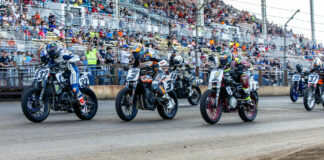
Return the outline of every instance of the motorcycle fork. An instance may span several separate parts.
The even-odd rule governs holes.
[[[43,81],[41,88],[41,93],[40,94],[39,101],[42,102],[45,91],[47,83],[47,80]]]
[[[323,99],[323,85],[320,85],[318,86],[319,90],[320,99],[322,103],[324,102]]]
[[[295,86],[296,88],[295,89],[297,93],[298,93],[300,86],[299,87],[300,83],[301,82],[295,82]]]
[[[133,86],[132,91],[132,95],[130,103],[133,104],[135,97],[136,90],[137,86],[137,81]]]
[[[217,83],[216,88],[216,92],[215,103],[214,107],[217,107],[218,103],[218,101],[220,93],[221,88],[219,87],[221,87],[221,83]]]

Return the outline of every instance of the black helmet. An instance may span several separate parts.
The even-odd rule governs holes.
[[[303,68],[302,64],[298,64],[296,65],[296,69],[298,72],[302,72]]]
[[[232,53],[230,52],[223,52],[219,54],[219,58],[220,66],[223,67],[224,67],[230,64],[232,60]]]
[[[50,57],[55,59],[56,58],[59,56],[59,49],[57,44],[55,43],[49,43],[51,44],[47,45],[46,49],[47,53],[49,56]]]

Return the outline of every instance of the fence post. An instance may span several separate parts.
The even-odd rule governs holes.
[[[262,81],[262,73],[263,75],[262,70],[259,70],[258,80],[259,86],[263,86]]]
[[[114,68],[114,73],[115,75],[114,80],[114,84],[117,85],[118,83],[118,64],[116,64]]]
[[[287,70],[284,70],[284,86],[288,86],[288,77],[287,72],[288,74]]]

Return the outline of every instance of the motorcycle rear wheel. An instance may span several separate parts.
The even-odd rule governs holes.
[[[178,99],[175,93],[176,92],[171,91],[171,92],[166,93],[169,94],[169,95],[174,102],[175,103],[173,108],[172,109],[168,109],[166,105],[161,105],[157,106],[157,109],[160,116],[164,119],[172,119],[176,116],[178,109]]]
[[[251,111],[249,108],[244,106],[245,107],[240,107],[238,111],[240,118],[245,122],[250,122],[254,121],[255,117],[256,118],[258,111],[258,98],[256,94],[254,93],[256,92],[251,92],[250,94],[252,103],[255,105],[254,109]]]
[[[201,91],[199,87],[197,86],[192,86],[192,89],[194,93],[192,94],[198,94],[194,96],[197,96],[196,100],[195,98],[194,100],[192,96],[187,98],[190,104],[193,105],[198,105],[200,101],[201,97]]]
[[[78,118],[80,118],[82,120],[90,120],[95,117],[95,116],[97,112],[98,107],[98,103],[97,98],[95,94],[92,90],[88,88],[83,88],[85,89],[81,89],[82,94],[83,93],[85,104],[87,108],[87,113],[84,113],[80,110],[82,110],[82,108],[79,103],[80,102],[76,102],[73,106],[74,111]]]

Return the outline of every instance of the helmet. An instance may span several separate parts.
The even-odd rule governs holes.
[[[302,72],[303,68],[302,64],[298,64],[296,65],[296,69],[298,72]]]
[[[134,53],[138,53],[144,50],[144,48],[142,44],[137,44],[133,46],[131,51]]]
[[[219,59],[221,68],[222,67],[224,67],[230,63],[232,59],[232,53],[230,52],[223,52],[219,54]]]
[[[313,66],[317,66],[321,67],[322,65],[322,60],[321,62],[320,58],[316,57],[318,58],[315,58],[313,62]]]
[[[180,56],[175,56],[174,60],[174,64],[177,65],[181,65],[183,61],[183,58]]]
[[[236,64],[240,64],[241,63],[243,59],[242,55],[238,55],[234,58],[233,59],[238,63]]]
[[[49,56],[49,57],[54,58],[54,59],[58,57],[60,52],[59,53],[59,48],[57,44],[55,43],[50,43],[48,46],[47,44],[46,51]]]

